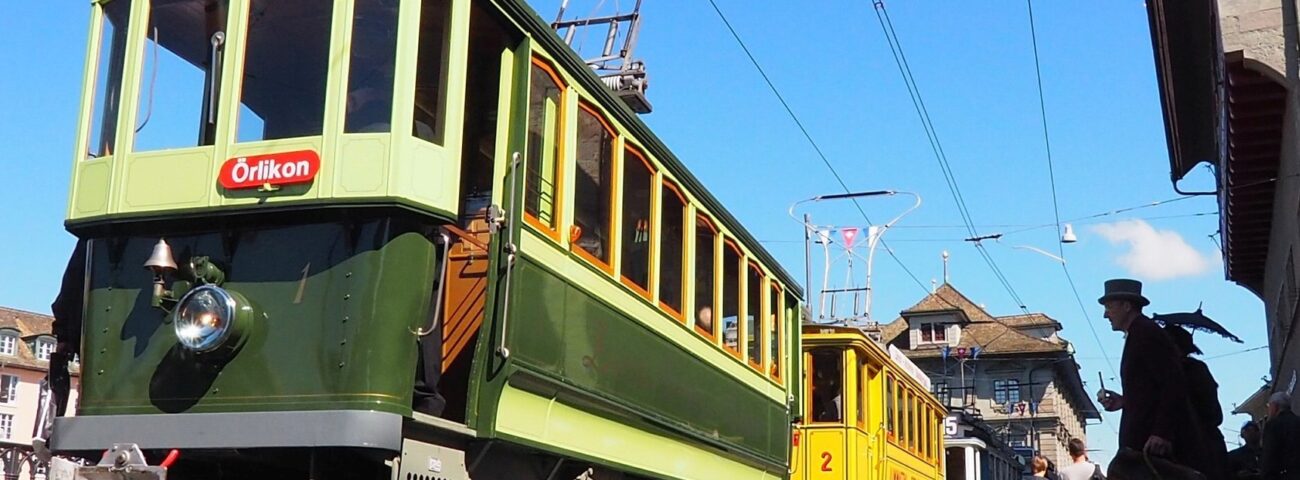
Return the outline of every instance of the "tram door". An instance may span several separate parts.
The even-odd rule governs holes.
[[[805,365],[809,365],[807,386],[810,393],[805,414],[803,434],[801,440],[803,480],[827,480],[849,478],[845,414],[845,365],[844,350],[836,348],[813,349],[805,355]]]
[[[501,105],[511,102],[509,92],[501,93],[502,77],[513,75],[514,65],[503,59],[503,51],[515,49],[519,42],[517,36],[501,26],[501,20],[480,2],[471,2],[469,51],[467,60],[460,186],[460,217],[457,225],[449,226],[451,237],[443,301],[442,336],[442,378],[440,389],[447,401],[444,417],[461,422],[465,420],[470,370],[480,329],[483,323],[487,298],[491,239],[488,216],[489,205],[500,202],[502,192],[494,188],[501,177],[498,144],[498,139],[508,137],[506,122],[499,122]]]

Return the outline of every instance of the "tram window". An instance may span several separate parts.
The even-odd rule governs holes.
[[[324,108],[329,67],[329,51],[333,3],[304,0],[250,0],[242,82],[241,105],[238,121],[238,140],[242,142],[320,135],[323,131]]]
[[[885,408],[886,422],[886,427],[889,437],[895,437],[897,431],[895,421],[896,417],[895,386],[895,382],[893,376],[886,376],[886,389],[885,396],[886,404]]]
[[[866,423],[866,416],[868,388],[868,366],[866,362],[862,362],[858,364],[858,381],[857,390],[856,415],[857,425],[865,429]]]
[[[931,432],[929,427],[931,422],[931,415],[928,407],[923,407],[921,411],[920,433],[921,435],[921,448],[923,457],[929,459],[931,447],[930,440]]]
[[[722,313],[723,345],[726,349],[739,356],[741,353],[739,333],[739,312],[742,299],[740,288],[740,280],[741,258],[739,250],[730,240],[725,240],[723,251],[723,286]]]
[[[643,294],[649,297],[650,247],[652,225],[651,212],[654,170],[641,154],[633,148],[626,148],[623,162],[622,199],[621,273],[625,282],[629,282]]]
[[[777,379],[781,379],[781,365],[783,359],[781,353],[781,328],[784,316],[781,307],[781,301],[782,292],[777,283],[773,281],[769,290],[768,331],[767,339],[769,344],[770,375]]]
[[[115,140],[120,103],[121,87],[129,21],[131,9],[132,0],[113,0],[106,3],[101,3],[103,18],[99,43],[99,57],[96,62],[93,107],[91,113],[89,143],[86,154],[90,159],[114,154],[115,148]]]
[[[578,117],[576,156],[577,169],[574,188],[574,230],[570,239],[581,252],[585,252],[593,259],[606,266],[611,262],[610,242],[611,196],[611,181],[614,140],[614,133],[590,106],[582,103]]]
[[[421,7],[419,44],[416,65],[415,97],[412,136],[440,145],[443,143],[443,134],[445,130],[445,90],[447,65],[450,9],[451,0],[422,0]]]
[[[385,133],[391,131],[397,35],[397,4],[390,0],[356,0],[353,16],[344,129],[344,133]],[[417,76],[426,72],[417,69]]]
[[[716,265],[715,258],[717,242],[717,233],[711,222],[701,215],[696,222],[694,251],[695,261],[695,325],[698,330],[712,338],[716,335],[714,318]]]
[[[213,100],[220,98],[219,92],[211,91],[219,85],[220,66],[225,52],[224,43],[213,47],[213,37],[224,38],[228,6],[226,0],[150,0],[149,25],[144,50],[144,75],[141,80],[134,151],[142,151],[181,148],[213,144],[216,122]],[[212,68],[215,57],[217,68]]]
[[[838,423],[843,421],[842,411],[843,377],[842,369],[843,363],[842,351],[837,350],[823,350],[813,352],[812,357],[813,362],[812,407],[812,418],[814,422]]]
[[[684,250],[684,234],[686,210],[686,202],[677,189],[666,179],[663,183],[661,194],[660,249],[660,265],[659,302],[669,310],[680,317],[683,286]]]
[[[557,188],[559,180],[560,139],[564,132],[563,123],[564,86],[547,65],[534,58],[530,71],[528,132],[527,139],[527,160],[525,203],[526,218],[533,220],[541,227],[554,235],[558,227],[557,202]]]
[[[750,364],[761,372],[764,361],[763,355],[764,347],[764,330],[762,310],[763,276],[756,264],[749,264],[746,288],[746,339],[747,357]]]
[[[901,445],[905,445],[907,437],[907,410],[904,395],[904,386],[900,383],[896,382],[894,394],[895,410],[895,418],[897,437],[897,442]]]
[[[910,390],[907,391],[904,405],[906,410],[905,415],[907,425],[906,438],[908,447],[914,450],[917,444],[916,431],[916,419],[915,398]]]

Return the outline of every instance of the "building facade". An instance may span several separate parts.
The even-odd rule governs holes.
[[[1147,5],[1174,189],[1181,192],[1180,181],[1202,163],[1213,171],[1214,189],[1199,193],[1218,197],[1225,276],[1258,296],[1265,305],[1264,327],[1269,337],[1271,389],[1294,391],[1300,366],[1300,341],[1294,339],[1300,292],[1295,259],[1300,248],[1300,131],[1300,98],[1292,94],[1300,85],[1297,57],[1298,46],[1297,7],[1295,0],[1148,0]]]
[[[32,437],[39,405],[41,384],[49,367],[49,356],[55,349],[55,339],[51,333],[53,318],[49,316],[0,306],[0,468],[6,473],[12,473],[16,465],[23,474],[18,478],[28,478],[34,473],[24,454],[31,451]],[[78,401],[79,379],[75,363],[72,367],[73,378],[67,415],[73,415]]]
[[[1059,466],[1070,462],[1066,446],[1071,438],[1086,438],[1086,420],[1101,418],[1085,388],[1069,342],[1059,335],[1061,324],[1043,314],[993,316],[948,284],[944,284],[882,329],[882,340],[902,351],[930,377],[934,394],[952,410],[964,411],[982,418],[1002,441],[1011,446],[1031,448]]]

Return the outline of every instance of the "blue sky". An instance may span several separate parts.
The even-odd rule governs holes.
[[[717,1],[852,190],[892,189],[918,192],[926,203],[885,237],[902,261],[925,285],[941,275],[940,251],[951,251],[951,283],[997,316],[1019,311],[969,243],[957,212],[896,67],[869,1],[791,2]],[[801,230],[784,212],[796,200],[841,190],[706,2],[647,2],[638,53],[651,71],[649,97],[656,110],[643,118],[712,191],[797,276],[803,272]],[[1246,341],[1242,345],[1196,336],[1219,383],[1225,412],[1260,386],[1268,370],[1267,350],[1217,357],[1266,344],[1262,303],[1247,291],[1224,280],[1216,247],[1207,236],[1217,231],[1217,215],[1186,216],[1217,210],[1213,197],[1200,197],[1075,223],[1081,241],[1064,249],[1088,315],[1082,314],[1057,262],[1011,245],[1026,245],[1056,252],[1054,227],[1011,234],[987,248],[1028,308],[1060,320],[1075,348],[1091,392],[1098,370],[1111,377],[1118,366],[1123,337],[1109,329],[1095,300],[1106,278],[1131,276],[1144,280],[1154,312],[1191,311],[1202,301],[1206,312]],[[888,9],[978,231],[987,234],[1054,222],[1026,7],[1023,2],[913,2],[890,2]],[[1037,2],[1035,13],[1061,218],[1070,219],[1178,197],[1171,187],[1144,5],[1139,0],[1088,2]],[[62,228],[89,11],[86,2],[16,2],[0,20],[0,124],[0,161],[6,181],[1,191],[0,305],[47,313],[73,238]],[[928,293],[881,251],[874,277],[876,318],[887,321]],[[1106,415],[1106,424],[1088,428],[1095,460],[1107,462],[1114,451],[1118,415]],[[864,225],[855,211],[827,205],[811,211],[821,223]],[[906,199],[866,199],[861,205],[879,222],[906,208]],[[1232,442],[1243,417],[1225,416],[1225,436]],[[552,19],[557,1],[535,1],[544,18]],[[1185,187],[1206,186],[1206,174],[1198,171]],[[1141,219],[1155,230],[1116,221]],[[593,2],[572,2],[575,10],[590,9]]]

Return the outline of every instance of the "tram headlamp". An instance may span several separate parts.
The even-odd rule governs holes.
[[[214,285],[202,285],[187,292],[178,303],[174,312],[173,325],[177,338],[183,346],[197,353],[211,352],[222,347],[238,347],[243,340],[243,333],[253,314],[248,302],[239,294]]]

